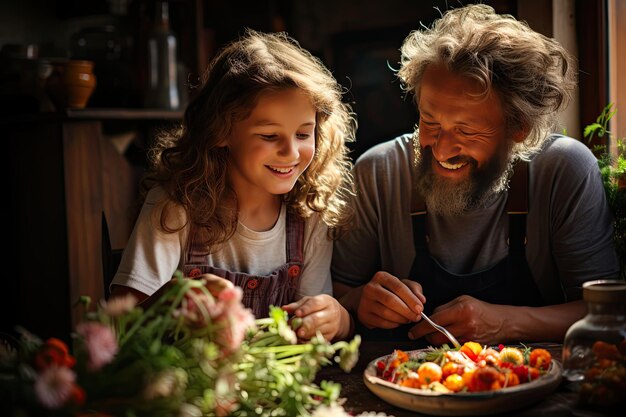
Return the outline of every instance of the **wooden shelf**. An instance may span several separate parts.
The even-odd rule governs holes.
[[[65,109],[65,115],[70,119],[93,120],[178,120],[183,118],[184,110],[141,109],[109,108],[87,108],[85,109]]]
[[[7,116],[0,116],[0,124],[39,123],[67,121],[70,120],[94,120],[98,121],[115,120],[140,120],[171,121],[182,120],[184,114],[183,110],[142,109],[120,108],[86,108],[84,109],[65,109],[59,112],[42,113],[22,114]]]

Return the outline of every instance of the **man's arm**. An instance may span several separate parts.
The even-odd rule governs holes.
[[[355,287],[351,287],[345,284],[337,282],[333,282],[333,294],[350,314],[356,314],[357,312],[363,286]]]
[[[492,304],[481,301],[469,296],[461,296],[435,309],[431,317],[435,322],[445,327],[455,335],[461,341],[474,341],[484,344],[492,345],[502,343],[518,343],[522,341],[547,341],[562,342],[567,331],[570,326],[585,315],[587,310],[585,302],[581,300],[555,305],[540,307],[526,307]],[[440,345],[447,342],[444,336],[433,330],[428,323],[420,322],[410,330],[410,337],[416,339],[424,337],[434,345]]]

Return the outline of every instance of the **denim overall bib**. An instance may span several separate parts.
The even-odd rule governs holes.
[[[409,278],[422,284],[423,294],[428,298],[423,308],[426,314],[432,313],[435,308],[465,294],[489,303],[522,306],[535,306],[542,305],[542,298],[527,263],[525,254],[526,238],[526,219],[528,211],[528,162],[518,162],[515,167],[513,177],[511,178],[506,207],[509,221],[509,236],[507,241],[509,248],[508,256],[488,269],[468,274],[454,274],[444,269],[429,253],[428,248],[427,213],[425,204],[422,198],[414,194],[411,213],[416,256],[410,271]],[[416,323],[410,323],[391,330],[379,330],[374,333],[375,338],[382,337],[393,340],[408,340],[408,332]]]
[[[184,275],[193,278],[205,273],[210,273],[227,279],[243,290],[242,301],[245,307],[250,308],[257,318],[268,317],[269,305],[280,306],[293,301],[299,282],[303,265],[303,253],[304,221],[300,216],[287,209],[286,220],[286,256],[287,262],[277,268],[268,275],[256,275],[240,272],[235,272],[211,266],[207,264],[206,250],[195,242],[196,234],[190,231],[183,267]]]

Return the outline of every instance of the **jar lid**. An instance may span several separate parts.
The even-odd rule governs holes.
[[[596,280],[583,283],[583,299],[588,302],[611,303],[626,303],[626,282],[619,280]]]

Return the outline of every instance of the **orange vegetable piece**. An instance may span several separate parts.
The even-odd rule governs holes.
[[[504,376],[494,368],[490,366],[487,366],[483,368],[478,368],[472,377],[472,381],[468,388],[471,391],[494,391],[502,388],[502,384],[504,381]]]
[[[545,370],[549,368],[552,358],[550,352],[544,349],[538,348],[532,350],[529,357],[529,362],[530,366],[538,369]]]
[[[460,351],[464,353],[467,357],[474,361],[475,361],[482,350],[482,345],[476,342],[468,341],[470,342],[466,342],[461,346]]]
[[[401,363],[404,363],[408,361],[409,360],[409,356],[408,355],[405,351],[401,350],[395,350],[395,352],[396,356]]]
[[[392,359],[389,364],[390,368],[394,369],[398,368],[401,364],[407,362],[409,358],[407,353],[401,350],[394,350],[394,354],[392,355]]]
[[[454,392],[457,392],[461,390],[465,387],[465,384],[462,376],[458,374],[451,374],[444,379],[443,385],[450,390]]]
[[[442,370],[442,379],[446,379],[449,375],[455,374],[462,375],[464,371],[464,366],[461,365],[454,362],[447,362],[443,365]]]
[[[602,359],[617,360],[621,359],[621,355],[616,345],[601,341],[596,341],[592,347],[592,351],[598,359]]]
[[[528,367],[528,380],[531,381],[536,379],[540,377],[541,375],[539,369],[538,369],[534,367]]]
[[[511,371],[504,373],[505,378],[504,380],[503,387],[511,387],[520,384],[520,380],[518,376],[518,375]]]
[[[593,366],[593,367],[588,368],[585,372],[584,376],[586,381],[590,381],[592,380],[599,379],[602,375],[604,373],[604,369],[597,366]]]
[[[473,368],[475,369],[466,369],[462,375],[462,377],[465,386],[469,386],[473,377],[473,375],[475,372],[477,368]]]
[[[608,359],[600,359],[596,361],[596,366],[597,366],[602,369],[606,369],[615,366],[617,363],[617,361]]]
[[[412,388],[420,388],[421,384],[419,378],[410,377],[400,381],[399,384],[402,386]]]
[[[442,375],[442,371],[441,367],[437,364],[433,362],[426,362],[421,364],[417,371],[420,379],[421,384],[427,385],[433,382],[440,382]]]
[[[468,385],[469,392],[489,391],[501,389],[504,381],[504,376],[494,368],[487,366],[488,367],[479,368],[474,372]]]

